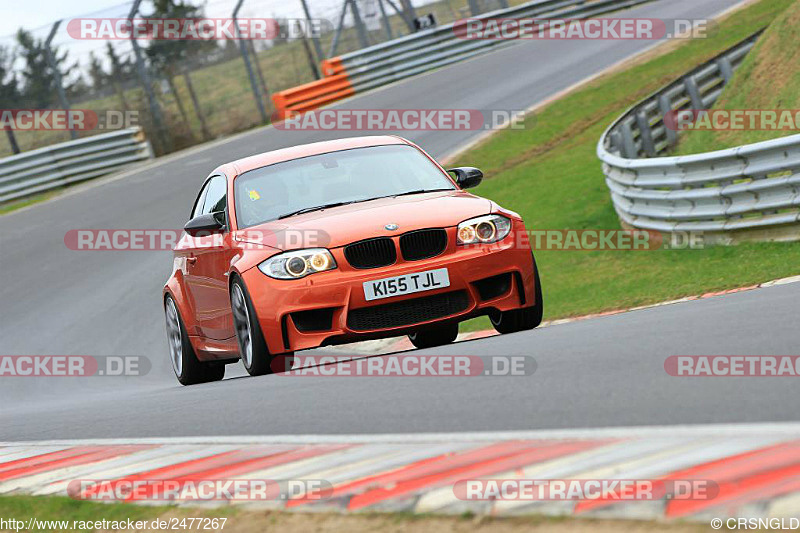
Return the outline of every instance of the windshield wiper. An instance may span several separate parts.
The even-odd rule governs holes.
[[[433,192],[446,191],[450,191],[455,189],[443,188],[437,189],[419,189],[391,195],[391,197],[395,197],[409,195],[425,193]]]
[[[445,188],[440,188],[436,189],[420,189],[408,191],[400,193],[393,194],[371,198],[364,200],[359,200],[360,202],[388,198],[393,198],[401,196],[418,194],[425,193],[445,191],[452,191],[457,189]]]
[[[298,210],[283,214],[277,217],[277,219],[282,219],[297,215],[339,206],[370,201],[385,198],[395,197],[409,195],[424,193],[444,191],[451,191],[456,189],[442,188],[437,189],[421,189],[403,192],[396,194],[372,198],[360,199],[355,200],[338,202],[303,208]]]
[[[354,201],[346,201],[342,202],[337,202],[315,206],[303,208],[298,210],[283,214],[277,217],[278,219],[282,219],[301,214],[325,209],[349,204],[356,202]]]

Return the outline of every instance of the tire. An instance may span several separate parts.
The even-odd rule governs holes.
[[[260,376],[291,369],[294,359],[292,352],[276,356],[270,353],[250,298],[243,281],[237,277],[232,282],[230,292],[234,326],[241,359],[244,367],[250,376]]]
[[[430,329],[421,330],[408,335],[409,340],[417,349],[430,348],[452,343],[456,338],[458,334],[458,323],[453,323],[435,327]]]
[[[536,305],[503,312],[496,312],[489,315],[492,324],[497,332],[501,334],[511,333],[533,329],[540,325],[543,315],[543,309],[542,292],[538,268],[534,257],[533,262],[535,278],[535,295]]]
[[[171,363],[175,374],[179,382],[183,385],[190,385],[223,380],[226,366],[222,363],[199,361],[188,337],[182,319],[172,296],[168,295],[165,299],[165,314]]]

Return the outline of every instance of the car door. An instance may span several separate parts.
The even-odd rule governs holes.
[[[194,304],[196,318],[200,335],[212,339],[220,340],[232,338],[234,333],[228,287],[228,267],[235,252],[230,247],[230,234],[226,227],[222,234],[194,237],[186,235],[187,269],[187,286]],[[224,175],[214,175],[207,180],[193,215],[215,214],[227,222],[227,181]]]

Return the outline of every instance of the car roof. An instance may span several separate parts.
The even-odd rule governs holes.
[[[366,136],[338,139],[294,146],[262,153],[237,160],[221,166],[220,169],[230,176],[237,176],[254,169],[299,158],[349,149],[374,146],[411,144],[407,140],[397,136],[383,135],[381,136]]]

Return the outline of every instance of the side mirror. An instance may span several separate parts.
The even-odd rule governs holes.
[[[184,231],[191,236],[196,237],[205,236],[217,233],[221,233],[225,228],[225,217],[224,212],[217,212],[219,213],[202,214],[188,221],[184,227]]]
[[[472,167],[459,167],[457,168],[449,169],[448,172],[454,174],[456,181],[460,188],[465,189],[474,187],[481,183],[483,176],[482,170]]]

